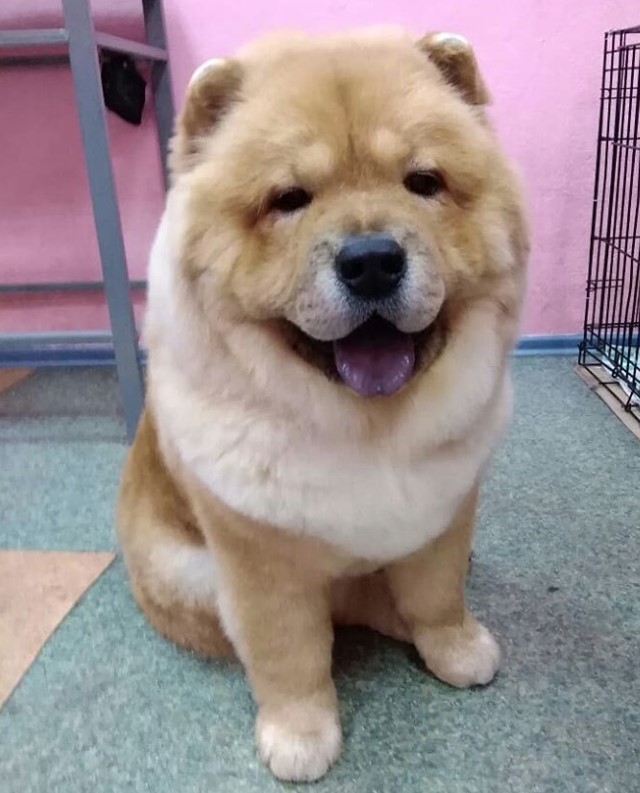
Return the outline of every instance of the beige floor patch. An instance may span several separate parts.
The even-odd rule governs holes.
[[[7,391],[20,383],[32,374],[32,370],[0,370],[0,392]]]
[[[81,553],[2,550],[0,554],[0,707],[4,704],[55,629],[87,590],[115,558],[112,553]]]

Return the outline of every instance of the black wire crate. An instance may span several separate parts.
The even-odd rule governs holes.
[[[601,385],[611,392],[627,411],[640,421],[640,84],[640,26],[605,33],[596,170],[583,337],[579,354],[579,365],[586,367]]]

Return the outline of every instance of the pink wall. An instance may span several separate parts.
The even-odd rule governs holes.
[[[290,26],[316,31],[384,23],[401,23],[418,34],[431,29],[457,31],[472,39],[494,98],[493,116],[506,146],[524,174],[532,212],[534,243],[524,332],[539,334],[575,332],[580,329],[588,240],[603,30],[640,23],[638,0],[495,0],[491,3],[474,0],[299,0],[165,0],[176,97],[179,102],[192,69],[209,56],[229,54],[239,45],[266,30]],[[0,70],[0,281],[99,277],[99,266],[69,74],[64,70]],[[111,117],[112,144],[132,276],[142,276],[162,199],[153,127],[148,118],[139,130]],[[27,300],[0,298],[0,331],[106,328],[106,313],[100,299],[47,297]],[[58,0],[2,0],[0,28],[56,24]],[[133,36],[140,33],[137,0],[93,0],[101,28]]]

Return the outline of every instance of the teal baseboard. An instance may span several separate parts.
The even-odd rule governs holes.
[[[562,355],[569,356],[573,355],[577,356],[580,343],[583,341],[583,334],[570,334],[566,335],[535,335],[522,337],[518,343],[514,355],[521,356],[546,355]]]
[[[31,368],[87,366],[113,366],[115,362],[113,346],[108,333],[63,333],[59,334],[30,334],[0,337],[0,368]],[[582,335],[523,336],[515,349],[515,356],[564,355],[568,356],[577,355]],[[141,349],[141,360],[146,358],[145,351]]]

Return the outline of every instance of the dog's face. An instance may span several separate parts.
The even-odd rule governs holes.
[[[392,395],[427,368],[445,344],[448,320],[457,302],[490,292],[501,278],[510,276],[522,260],[522,221],[513,181],[481,109],[487,98],[469,45],[457,36],[433,36],[416,43],[403,36],[369,36],[319,40],[296,38],[260,45],[238,59],[206,65],[193,77],[173,150],[175,187],[186,199],[183,272],[196,297],[197,310],[213,323],[221,308],[237,322],[262,323],[267,333],[280,333],[295,355],[364,396]]]

